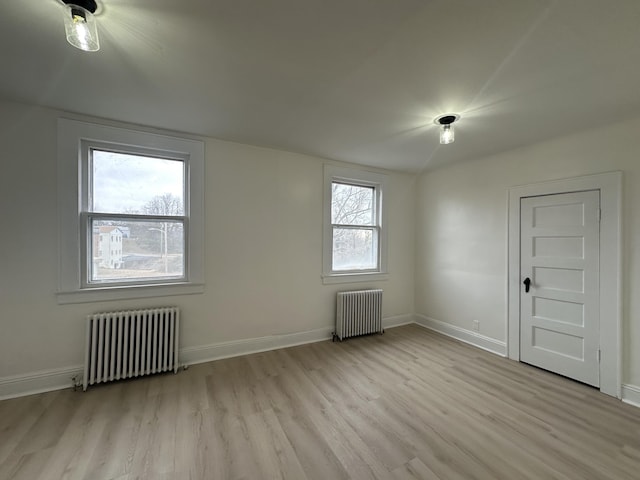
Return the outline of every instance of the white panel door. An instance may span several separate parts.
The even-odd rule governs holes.
[[[582,192],[521,198],[521,269],[520,360],[594,386],[599,386],[599,230],[600,200],[599,191]]]

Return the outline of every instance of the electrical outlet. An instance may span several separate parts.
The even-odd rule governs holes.
[[[475,331],[479,331],[480,329],[480,322],[477,320],[473,320],[473,330]]]

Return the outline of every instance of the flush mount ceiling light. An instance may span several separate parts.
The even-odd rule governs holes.
[[[455,138],[454,128],[452,124],[460,119],[460,115],[454,114],[448,114],[437,117],[433,122],[441,127],[440,132],[440,144],[449,144],[454,142]]]
[[[97,4],[95,0],[61,0],[65,5],[65,29],[67,41],[72,45],[80,50],[92,52],[100,49],[96,23],[94,15],[97,9]]]

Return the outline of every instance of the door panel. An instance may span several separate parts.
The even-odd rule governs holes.
[[[521,198],[521,281],[530,278],[530,289],[527,293],[523,284],[521,289],[520,342],[520,355],[522,361],[575,379],[599,387],[599,207],[600,199],[598,190],[574,193]]]
[[[533,267],[533,276],[536,280],[537,284],[540,288],[544,288],[552,290],[558,290],[566,292],[571,292],[580,293],[584,292],[584,273],[582,270],[574,269],[542,267]]]
[[[579,360],[583,360],[584,342],[583,338],[554,330],[550,330],[538,327],[533,327],[533,347],[557,355],[559,355]]]
[[[584,243],[582,237],[543,237],[539,236],[533,238],[533,250],[532,255],[535,257],[548,257],[552,258],[556,257],[575,258],[584,258]]]
[[[561,301],[549,298],[535,297],[533,300],[533,316],[538,319],[553,321],[582,326],[584,325],[584,305],[567,301]]]

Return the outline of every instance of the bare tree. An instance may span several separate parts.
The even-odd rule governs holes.
[[[159,215],[180,216],[184,214],[184,210],[182,202],[180,198],[174,196],[170,193],[166,193],[154,197],[143,206],[143,213],[149,215]]]
[[[342,184],[338,183],[332,183],[332,223],[337,224],[344,224],[370,225],[373,220],[372,216],[373,188]]]

